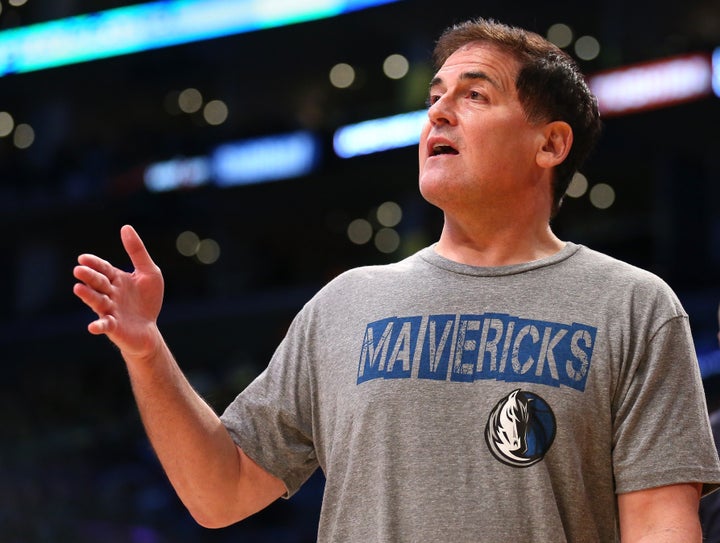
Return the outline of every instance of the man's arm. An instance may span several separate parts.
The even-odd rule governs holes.
[[[180,498],[198,523],[209,528],[226,526],[253,514],[271,503],[287,491],[284,484],[261,468],[237,447],[215,413],[192,388],[175,362],[166,345],[162,343],[159,353],[150,360],[126,358],[133,390],[147,434],[168,477]]]
[[[622,494],[618,495],[618,501],[621,539],[623,543],[702,543],[702,534],[698,511],[702,485],[698,482],[665,486]]]
[[[193,389],[183,374],[157,328],[157,318],[161,309],[164,288],[162,274],[147,252],[140,238],[132,227],[126,226],[121,230],[122,241],[135,269],[132,273],[128,273],[93,255],[81,255],[73,274],[79,282],[74,286],[74,293],[97,314],[98,318],[87,326],[91,334],[105,334],[119,348],[127,366],[134,395],[148,436],[168,477],[179,496],[197,522],[206,527],[220,527],[236,522],[262,509],[286,492],[285,484],[261,468],[236,446],[216,414]]]

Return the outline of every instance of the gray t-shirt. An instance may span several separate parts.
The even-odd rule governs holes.
[[[569,242],[558,254],[535,262],[494,268],[471,267],[446,260],[429,247],[396,264],[351,269],[331,281],[299,312],[267,368],[227,409],[221,418],[237,444],[262,467],[284,481],[291,496],[319,466],[327,476],[318,540],[330,543],[406,542],[410,543],[605,542],[618,540],[616,494],[680,482],[705,482],[707,491],[720,482],[720,466],[713,442],[687,316],[671,289],[655,275]]]

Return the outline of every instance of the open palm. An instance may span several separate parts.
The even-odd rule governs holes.
[[[162,342],[156,324],[162,304],[164,287],[162,274],[159,268],[152,260],[137,232],[127,224],[121,230],[122,243],[134,267],[134,271],[129,273],[94,255],[84,253],[78,257],[78,263],[73,272],[74,276],[79,282],[74,285],[73,292],[89,307],[96,313],[98,318],[88,325],[89,332],[96,335],[104,334],[126,355],[134,357],[151,357]]]

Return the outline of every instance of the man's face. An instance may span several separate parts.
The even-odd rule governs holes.
[[[528,123],[514,85],[520,64],[512,56],[491,45],[474,42],[461,48],[451,55],[437,73],[430,86],[428,118],[422,131],[419,148],[419,172],[420,190],[425,198],[445,211],[474,209],[480,211],[479,205],[496,207],[507,205],[512,206],[517,200],[516,196],[536,180],[538,170],[535,160],[538,146],[542,144],[542,125]]]

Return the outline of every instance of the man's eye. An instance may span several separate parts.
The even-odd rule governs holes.
[[[469,97],[474,100],[484,99],[484,95],[481,93],[477,91],[472,91],[469,93]]]
[[[429,107],[436,103],[440,98],[440,95],[431,95],[427,98],[426,103],[426,107]]]

